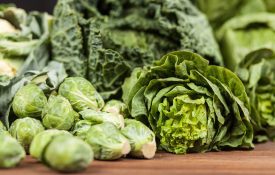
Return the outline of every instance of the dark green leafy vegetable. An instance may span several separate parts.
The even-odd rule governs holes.
[[[30,151],[29,150],[29,147],[34,137],[40,132],[44,131],[44,128],[42,124],[39,120],[32,118],[26,117],[24,118],[15,120],[11,125],[9,131],[11,135],[12,136],[17,139],[19,143],[23,146],[26,152]]]
[[[53,128],[63,130],[67,130],[71,129],[79,115],[73,109],[71,105],[67,99],[59,95],[55,96],[56,95],[51,95],[48,100],[48,102],[44,107],[42,113],[42,120],[43,124],[47,129],[51,129]]]
[[[129,75],[133,68],[149,64],[165,53],[178,49],[188,49],[198,53],[209,59],[212,63],[219,64],[223,64],[218,47],[212,34],[212,31],[205,16],[194,7],[189,0],[153,0],[133,1],[129,0],[119,1],[114,1],[110,0],[104,1],[93,1],[83,0],[79,1],[67,0],[59,0],[55,8],[54,13],[55,18],[53,26],[51,42],[53,46],[52,54],[54,59],[64,63],[70,75],[87,77],[105,99],[120,92],[120,88],[125,78]]]
[[[118,129],[112,123],[106,122],[104,123],[95,125],[91,127],[86,136],[86,141],[92,148],[94,152],[94,155],[95,159],[102,160],[113,160],[121,158],[124,155],[128,154],[130,151],[130,146],[129,142],[126,137],[122,135]]]
[[[125,122],[125,127],[121,131],[124,136],[129,140],[131,146],[131,150],[129,154],[130,156],[138,158],[144,158],[149,159],[153,158],[156,152],[156,147],[155,134],[146,126],[142,123],[133,119],[126,119]]]
[[[86,109],[89,109],[98,110],[102,109],[104,105],[104,101],[100,95],[89,81],[81,77],[68,77],[70,78],[66,78],[64,82],[60,85],[58,93],[69,100],[72,105],[73,108],[77,111],[82,111]]]
[[[125,82],[123,86],[123,100],[128,106],[132,117],[150,126],[155,133],[161,148],[173,153],[202,152],[213,150],[220,150],[228,148],[252,148],[253,130],[250,118],[248,97],[245,91],[245,87],[235,74],[225,68],[217,66],[209,66],[207,61],[198,55],[188,51],[179,51],[170,53],[164,56],[152,66],[143,69],[139,68],[135,69],[130,77]]]
[[[26,154],[23,147],[17,141],[17,140],[12,137],[8,134],[6,133],[2,133],[0,130],[0,168],[11,168],[16,166],[24,159]]]

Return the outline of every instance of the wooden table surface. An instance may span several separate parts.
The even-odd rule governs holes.
[[[80,174],[84,174],[117,175],[132,175],[136,174],[141,175],[179,175],[190,174],[199,175],[232,174],[243,175],[247,174],[252,175],[264,175],[266,174],[275,175],[275,143],[268,142],[263,144],[256,145],[255,149],[251,151],[236,151],[218,152],[202,153],[198,154],[176,155],[165,153],[158,153],[153,160],[122,159],[117,161],[94,161],[88,169]],[[23,163],[19,167],[8,170],[0,170],[0,175],[35,175],[54,174],[58,174],[45,166],[37,162],[30,157],[27,157]]]

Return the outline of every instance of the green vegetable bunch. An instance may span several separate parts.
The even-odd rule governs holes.
[[[53,59],[64,63],[66,68],[70,75],[86,77],[95,87],[100,92],[104,99],[108,99],[112,96],[119,97],[121,86],[125,78],[130,75],[131,71],[136,67],[147,65],[167,52],[179,49],[188,49],[200,54],[207,58],[214,64],[223,64],[217,44],[213,36],[212,31],[205,16],[188,0],[156,0],[130,1],[132,0],[116,1],[111,0],[105,1],[87,1],[59,0],[54,10],[54,16],[51,42],[53,47],[52,51]]]
[[[123,86],[123,100],[128,105],[131,116],[149,126],[154,132],[159,141],[159,147],[171,153],[203,152],[213,150],[220,150],[230,148],[253,148],[253,131],[249,111],[250,108],[248,98],[243,84],[237,76],[226,68],[208,65],[208,61],[196,54],[188,51],[178,51],[169,53],[156,62],[152,66],[135,69],[132,74],[125,82]]]

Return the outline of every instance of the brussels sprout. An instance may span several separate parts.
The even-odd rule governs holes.
[[[120,114],[125,118],[129,115],[129,112],[127,107],[126,104],[118,100],[111,100],[107,102],[102,110],[102,111],[111,113],[115,113]]]
[[[27,152],[28,152],[30,144],[35,136],[36,135],[41,132],[44,131],[44,128],[42,124],[39,120],[27,117],[26,118],[20,119],[15,120],[11,125],[10,129],[9,130],[10,134],[19,141],[19,143],[23,146],[26,151]]]
[[[122,135],[118,129],[111,123],[107,122],[105,123],[104,123],[92,126],[90,130],[88,132],[86,138],[86,142],[91,145],[92,149],[93,148],[95,159],[104,160],[113,160],[121,158],[124,155],[128,154],[130,151],[130,146],[129,142],[126,137]]]
[[[12,105],[13,110],[16,115],[17,116],[21,118],[28,117],[36,118],[40,118],[41,116],[42,110],[46,103],[47,103],[47,99],[43,92],[39,87],[34,84],[29,84],[19,89],[15,95]]]
[[[17,140],[12,137],[8,134],[4,133],[0,133],[0,168],[9,168],[14,167],[20,163],[20,161],[24,159],[26,154],[23,147],[17,142]]]
[[[73,136],[67,131],[54,129],[50,129],[39,133],[39,134],[36,135],[31,143],[30,148],[30,155],[35,158],[41,161],[42,159],[42,155],[44,151],[45,148],[52,139],[56,136],[62,135],[66,135]]]
[[[59,135],[61,136],[54,137],[47,147],[44,153],[44,159],[47,164],[48,165],[52,168],[59,171],[66,172],[74,172],[82,170],[88,167],[88,166],[93,160],[93,153],[92,149],[87,143],[80,139],[76,137],[72,137],[67,135]]]
[[[59,94],[68,99],[76,111],[81,111],[85,109],[92,109],[97,110],[102,109],[103,105],[104,107],[104,102],[101,96],[100,95],[89,81],[83,78],[79,77],[69,77],[71,78],[66,78],[64,82],[60,85],[59,92]]]
[[[84,140],[86,139],[87,132],[88,132],[92,125],[92,123],[86,120],[81,120],[77,122],[76,123],[72,132],[74,135]]]
[[[82,117],[84,119],[91,122],[93,124],[91,125],[98,124],[105,122],[109,122],[115,125],[119,129],[124,127],[124,119],[122,115],[114,113],[102,112],[89,109],[83,111],[81,111],[80,114]]]
[[[44,126],[49,129],[53,128],[63,130],[69,130],[73,125],[75,121],[78,117],[78,113],[75,112],[72,107],[68,100],[63,97],[59,95],[55,96],[56,95],[51,95],[48,101],[48,102],[42,111],[42,121]]]
[[[149,159],[154,157],[156,150],[155,134],[146,126],[142,123],[138,121],[131,119],[126,119],[125,122],[125,127],[121,131],[124,136],[130,141],[131,148],[130,155],[134,157],[141,158],[145,158]]]

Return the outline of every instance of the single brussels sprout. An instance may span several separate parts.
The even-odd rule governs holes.
[[[67,130],[71,129],[75,121],[78,117],[78,113],[75,112],[72,107],[69,101],[65,98],[59,95],[55,96],[56,95],[51,95],[48,101],[48,102],[42,111],[42,120],[43,124],[46,128],[51,129],[53,128],[63,130]]]
[[[59,94],[68,99],[76,111],[82,111],[86,109],[91,109],[98,110],[102,109],[104,105],[104,101],[100,95],[89,81],[83,78],[79,77],[69,77],[71,78],[66,78],[64,82],[60,85],[59,90]]]
[[[12,136],[17,139],[19,143],[23,146],[26,152],[28,152],[30,144],[35,136],[36,135],[41,132],[44,131],[44,128],[42,124],[39,120],[33,118],[27,117],[26,118],[18,119],[13,122],[10,127],[9,131]]]
[[[126,127],[121,130],[122,133],[130,142],[131,147],[130,156],[138,158],[145,158],[149,159],[154,157],[156,150],[155,134],[146,126],[142,123],[133,119],[126,119],[125,122],[125,126]]]
[[[75,172],[80,171],[88,167],[93,160],[93,151],[91,147],[84,141],[76,137],[74,137],[66,135],[62,135],[54,137],[47,147],[44,153],[44,159],[47,164],[48,165],[52,168],[59,171],[64,172]]]
[[[70,132],[62,130],[52,129],[48,129],[50,130],[46,130],[36,135],[31,143],[30,148],[30,155],[35,158],[41,161],[42,161],[42,155],[44,151],[45,148],[52,139],[56,136],[63,135],[67,135],[72,136]]]
[[[74,127],[72,132],[73,134],[74,135],[84,140],[86,139],[86,136],[88,132],[92,125],[92,123],[86,120],[81,120],[77,122],[76,123]]]
[[[90,130],[88,132],[86,138],[86,142],[91,145],[92,149],[93,148],[95,159],[102,160],[113,160],[118,159],[125,155],[127,155],[130,151],[130,146],[129,142],[126,137],[122,135],[118,129],[111,123],[107,122],[105,123],[99,124],[92,126]]]
[[[128,117],[129,113],[128,109],[125,103],[122,102],[118,100],[111,100],[107,102],[103,108],[102,111],[106,112],[113,113],[121,114],[124,118]]]
[[[24,149],[17,140],[10,136],[9,134],[5,133],[1,132],[3,133],[0,133],[0,168],[10,168],[14,167],[20,163],[25,157],[26,154]]]
[[[115,125],[119,129],[124,127],[124,119],[122,115],[116,113],[112,113],[97,111],[89,109],[87,109],[85,110],[80,112],[80,114],[82,117],[84,119],[91,122],[93,124],[91,125],[103,123],[105,122],[109,122]]]
[[[39,87],[34,84],[29,84],[25,86],[24,86],[18,90],[16,94],[15,95],[12,105],[13,110],[16,115],[17,116],[21,118],[28,117],[36,118],[40,118],[43,108],[46,104],[47,103],[47,99],[43,92]]]

